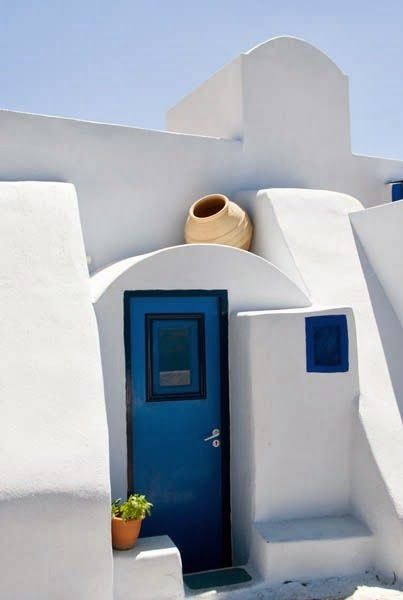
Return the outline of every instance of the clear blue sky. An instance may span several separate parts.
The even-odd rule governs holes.
[[[358,153],[403,158],[403,0],[243,0],[147,0],[0,0],[0,107],[30,112],[125,124],[163,130],[165,110],[238,54],[273,36],[285,34],[301,37],[324,50],[350,77],[350,95],[353,150]]]

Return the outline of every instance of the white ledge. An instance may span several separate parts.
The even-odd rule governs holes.
[[[139,539],[133,549],[126,551],[114,551],[113,555],[114,563],[114,600],[133,600],[137,599],[148,600],[178,600],[184,598],[181,557],[178,549],[168,536],[156,536]]]

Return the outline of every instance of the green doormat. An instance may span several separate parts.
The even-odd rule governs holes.
[[[251,581],[252,577],[242,568],[229,568],[218,570],[186,575],[184,575],[184,581],[187,587],[193,590],[207,589],[244,583]]]

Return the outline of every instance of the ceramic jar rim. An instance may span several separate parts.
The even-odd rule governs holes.
[[[191,206],[190,211],[191,216],[195,219],[202,222],[206,222],[211,221],[222,216],[222,213],[226,210],[228,206],[230,201],[225,195],[216,193],[218,194],[211,194],[204,196],[200,198]],[[224,203],[220,210],[210,216],[202,217],[195,215],[194,210],[197,206],[203,204],[207,200],[211,200],[214,199],[219,199],[224,201]]]

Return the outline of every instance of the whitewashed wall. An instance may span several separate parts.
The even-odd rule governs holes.
[[[340,307],[324,310],[317,310],[313,307],[308,309],[252,312],[241,312],[233,316],[230,324],[237,341],[231,346],[233,371],[238,373],[231,386],[232,461],[238,466],[232,480],[232,515],[235,561],[243,565],[249,560],[251,524],[255,522],[349,514],[350,509],[351,453],[353,417],[357,410],[357,399],[359,391],[354,320],[350,308]],[[346,314],[348,322],[349,352],[349,371],[340,373],[307,373],[306,361],[305,317],[325,314]]]
[[[391,189],[384,182],[403,177],[403,162],[351,155],[347,78],[323,53],[305,42],[293,38],[283,37],[271,40],[242,55],[207,81],[168,113],[168,127],[178,134],[26,114],[0,110],[0,180],[31,180],[72,182],[77,188],[86,252],[92,257],[91,272],[118,260],[183,242],[183,228],[189,206],[201,195],[218,192],[231,195],[242,189],[255,189],[279,186],[329,189],[358,196],[365,206],[389,202]],[[229,139],[217,139],[203,135],[224,137]]]
[[[168,131],[233,139],[243,139],[243,111],[242,88],[242,66],[243,56],[241,55],[229,64],[225,66],[203,83],[167,112],[166,118]]]
[[[0,565],[0,597],[5,600],[57,599],[62,600],[112,600],[112,559],[110,535],[110,487],[108,463],[108,440],[97,324],[90,298],[89,280],[74,188],[68,184],[24,183],[12,184],[0,183],[0,356]]]
[[[250,253],[224,246],[204,245],[192,245],[167,249],[138,259],[123,261],[100,272],[92,278],[93,295],[100,335],[109,429],[112,491],[112,495],[117,497],[124,496],[127,491],[126,407],[125,384],[125,362],[123,332],[123,295],[126,290],[185,289],[228,289],[229,311],[310,306],[310,302],[304,293],[280,271],[268,262]],[[233,464],[234,471],[243,467]],[[230,380],[233,375],[230,367]],[[230,330],[230,347],[232,343]]]
[[[270,202],[273,214],[285,240],[288,251],[304,281],[314,305],[326,306],[344,304],[353,307],[356,326],[360,390],[359,409],[354,425],[352,460],[353,464],[351,502],[353,509],[376,534],[376,566],[393,578],[393,571],[403,579],[402,556],[400,551],[403,547],[403,487],[401,481],[403,465],[403,433],[399,409],[402,405],[403,381],[401,370],[396,363],[400,360],[397,350],[401,347],[401,328],[385,293],[358,248],[350,222],[364,208],[355,198],[333,192],[290,189],[273,189],[259,192],[258,202]],[[269,241],[265,247],[266,257],[270,260],[271,247]]]
[[[292,280],[309,295],[306,285],[296,263],[283,231],[278,221],[272,204],[267,198],[266,190],[252,191],[245,190],[235,194],[235,201],[244,207],[250,216],[254,224],[254,229],[251,248],[251,251],[271,262],[277,266]]]
[[[226,66],[167,112],[167,126],[170,131],[200,133],[205,126],[210,135],[223,135],[240,138],[243,144],[243,169],[242,189],[256,189],[268,187],[292,187],[326,189],[352,194],[360,198],[365,207],[390,201],[390,189],[384,182],[403,177],[403,162],[351,155],[348,79],[328,57],[310,44],[295,38],[283,36],[268,41],[241,55],[239,60]],[[223,130],[222,123],[227,123],[227,115],[231,115],[231,125]],[[224,102],[215,101],[221,87]]]
[[[357,212],[351,215],[351,222],[368,258],[403,327],[403,287],[400,283],[399,274],[403,272],[403,202],[398,201],[364,211]]]
[[[183,231],[188,209],[197,198],[208,193],[221,191],[230,194],[240,186],[242,148],[240,142],[143,130],[135,128],[100,124],[4,111],[0,111],[0,129],[2,141],[0,148],[0,180],[38,179],[42,181],[66,181],[75,184],[79,203],[81,221],[87,254],[91,256],[91,272],[118,260],[184,242]]]

